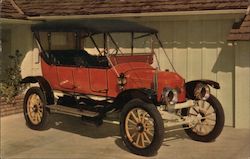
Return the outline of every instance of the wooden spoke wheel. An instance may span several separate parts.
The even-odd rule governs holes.
[[[183,114],[192,117],[196,117],[197,121],[197,123],[189,129],[185,130],[188,135],[193,139],[199,141],[208,142],[213,140],[217,138],[220,134],[223,129],[224,125],[224,112],[222,107],[219,101],[213,95],[209,95],[211,96],[206,100],[208,101],[201,101],[203,100],[198,101],[196,105],[195,106],[188,109],[184,109]]]
[[[43,113],[43,104],[41,98],[40,99],[39,95],[35,94],[31,94],[28,99],[27,106],[27,113],[30,120],[34,125],[36,125],[40,123],[42,119]]]
[[[164,127],[162,119],[159,113],[154,104],[149,104],[144,102],[139,99],[133,99],[125,105],[122,111],[121,116],[121,120],[120,125],[121,135],[125,144],[128,148],[131,151],[136,154],[147,156],[148,156],[152,155],[156,153],[160,147],[162,143],[164,135]]]
[[[31,87],[27,92],[24,99],[23,110],[24,108],[24,116],[28,127],[29,127],[32,129],[39,130],[44,128],[47,122],[48,114],[48,112],[45,107],[46,103],[45,98],[43,93],[39,87]]]
[[[139,148],[144,148],[148,146],[152,143],[154,135],[154,119],[144,110],[140,108],[135,108],[130,111],[129,112],[125,120],[125,128],[126,134],[130,142],[134,144],[133,145]]]
[[[206,101],[198,101],[196,106],[190,108],[189,113],[190,116],[194,116],[198,118],[198,122],[193,128],[192,126],[192,131],[196,132],[199,135],[204,136],[208,134],[214,129],[216,122],[216,114],[214,108]]]

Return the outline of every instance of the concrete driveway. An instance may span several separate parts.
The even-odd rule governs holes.
[[[1,118],[1,159],[12,159],[17,158],[22,159],[26,159],[30,158],[35,159],[54,159],[58,158],[71,159],[128,159],[145,158],[130,153],[123,144],[119,134],[119,125],[105,124],[97,128],[97,127],[83,123],[79,118],[72,117],[64,115],[54,114],[50,117],[50,125],[47,131],[35,131],[26,127],[22,114],[18,114]],[[225,127],[220,137],[215,142],[207,143],[203,143],[190,140],[183,131],[172,133],[167,133],[165,140],[157,155],[149,158],[166,159],[246,159],[250,159],[250,130],[236,129],[228,127]]]

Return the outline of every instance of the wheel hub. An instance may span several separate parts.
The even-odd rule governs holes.
[[[136,127],[137,131],[141,133],[144,132],[144,127],[142,123],[138,123]]]
[[[34,105],[32,111],[33,109],[33,112],[37,113],[38,111],[38,106],[36,105]]]
[[[205,118],[205,114],[202,112],[200,112],[201,119],[199,120],[202,122],[206,121],[205,120],[204,116]]]

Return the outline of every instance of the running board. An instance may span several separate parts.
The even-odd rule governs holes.
[[[60,105],[47,105],[46,107],[50,109],[50,111],[56,113],[60,113],[68,115],[70,115],[78,117],[84,116],[91,117],[96,117],[100,115],[98,112],[96,112],[85,110],[80,110],[76,108],[73,108]]]

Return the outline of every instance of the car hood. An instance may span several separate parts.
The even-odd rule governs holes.
[[[144,70],[156,70],[153,67],[146,63],[140,62],[130,62],[128,63],[122,63],[115,66],[114,67],[118,72],[119,73],[125,73],[125,74],[130,71],[134,71],[137,70],[135,71]]]
[[[183,99],[185,98],[183,93],[185,93],[185,89],[184,91],[185,85],[185,80],[178,74],[174,72],[163,71],[159,71],[150,66],[149,64],[136,62],[132,62],[130,63],[126,63],[115,66],[115,70],[116,69],[118,73],[124,73],[127,79],[126,89],[139,88],[157,89],[157,94],[160,99],[160,97],[164,88],[168,88],[177,89],[180,94],[182,94],[181,97]],[[154,82],[157,81],[157,83]],[[157,88],[154,87],[157,86]]]
[[[153,68],[153,67],[146,63],[136,62],[132,62],[130,63],[126,63],[115,66],[116,69],[118,73],[124,73],[127,79],[132,80],[133,80],[134,84],[135,84],[139,85],[137,86],[138,88],[140,84],[143,87],[145,87],[145,83],[150,83],[154,82],[155,78],[157,78],[158,84],[159,85],[163,85],[167,86],[171,88],[179,87],[184,85],[184,79],[178,74],[174,72],[163,71],[159,71]]]

